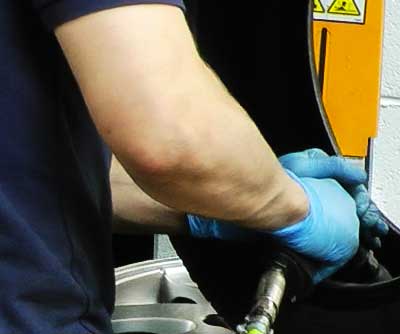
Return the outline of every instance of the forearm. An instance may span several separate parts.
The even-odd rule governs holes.
[[[135,164],[135,155],[128,150],[119,152],[119,156],[129,172],[146,192],[159,201],[179,210],[216,218],[238,222],[252,228],[273,228],[283,226],[298,220],[302,209],[307,206],[302,190],[287,177],[269,146],[245,111],[231,96],[215,76],[203,63],[199,62],[196,66],[189,67],[181,77],[176,78],[173,87],[175,94],[162,100],[163,111],[170,117],[160,118],[149,127],[150,132],[148,136],[141,134],[141,138],[146,138],[146,144],[152,143],[152,153],[142,172]],[[158,163],[165,163],[167,166],[158,167]],[[173,162],[169,166],[168,158]]]
[[[152,234],[156,233],[165,234],[184,234],[188,233],[185,215],[162,204],[154,200],[141,190],[129,176],[114,156],[113,158],[110,176],[112,194],[113,212],[113,230],[115,233],[128,234]]]

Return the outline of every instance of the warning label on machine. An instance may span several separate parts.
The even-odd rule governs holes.
[[[314,19],[317,20],[329,21],[338,22],[365,24],[365,19],[367,7],[366,4],[367,0],[314,0]]]

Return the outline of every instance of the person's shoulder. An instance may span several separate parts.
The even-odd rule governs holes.
[[[61,1],[57,0],[32,0],[35,8],[40,14],[44,23],[50,30],[54,30],[56,27],[80,17],[104,10],[120,7],[125,7],[130,5],[159,4],[178,6],[184,10],[185,6],[182,0],[145,0],[147,1],[139,0],[105,0],[101,1],[85,0],[65,0]]]

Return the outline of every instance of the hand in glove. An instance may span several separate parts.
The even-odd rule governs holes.
[[[379,248],[381,245],[380,237],[386,235],[389,229],[384,217],[371,199],[365,186],[363,184],[367,181],[367,176],[364,170],[351,164],[344,159],[336,156],[330,156],[320,149],[310,149],[302,152],[292,153],[281,156],[279,159],[283,167],[290,170],[299,177],[309,177],[322,179],[327,178],[331,178],[337,180],[352,196],[356,203],[357,213],[360,220],[361,231],[360,232],[361,238],[370,248]]]
[[[314,282],[318,283],[333,274],[352,258],[359,246],[359,222],[354,201],[348,193],[340,186],[338,182],[332,179],[328,179],[300,178],[289,171],[286,172],[304,189],[309,199],[310,205],[309,213],[307,217],[301,221],[293,225],[272,232],[270,233],[282,243],[300,254],[306,255],[310,258],[317,260],[317,269],[313,278]]]

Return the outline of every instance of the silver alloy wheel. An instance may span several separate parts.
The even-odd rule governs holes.
[[[113,330],[117,334],[234,334],[229,330],[224,328],[215,311],[199,290],[198,286],[191,279],[181,260],[177,258],[170,258],[133,264],[116,269],[116,307],[113,316]]]

